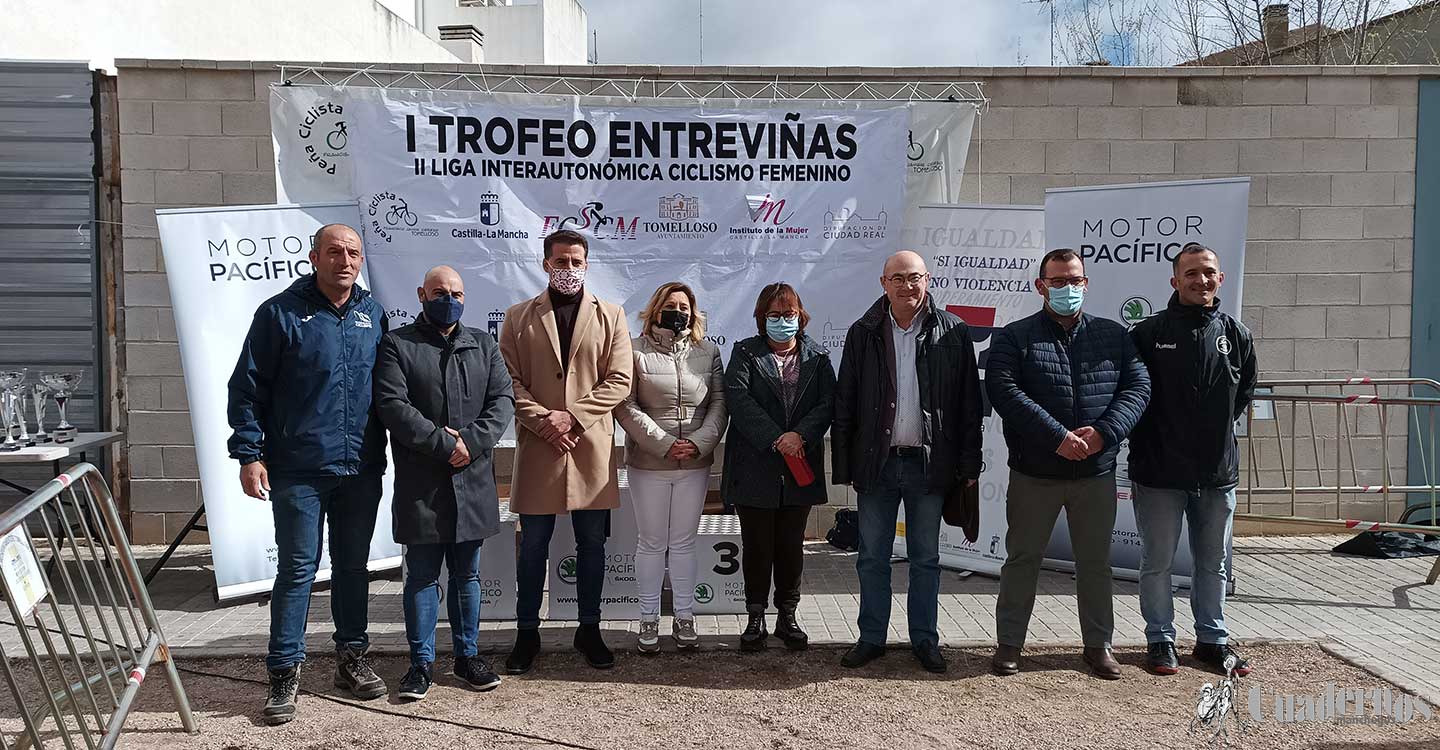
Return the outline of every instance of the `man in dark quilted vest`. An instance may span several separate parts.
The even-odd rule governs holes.
[[[1045,299],[1041,311],[997,331],[990,347],[985,383],[994,409],[1002,417],[1010,468],[1007,502],[1007,559],[1003,566],[996,614],[998,643],[991,669],[999,675],[1016,674],[1034,603],[1041,564],[1060,511],[1065,510],[1076,570],[1077,599],[1085,662],[1096,677],[1118,680],[1122,672],[1110,652],[1113,623],[1110,546],[1117,506],[1115,472],[1117,451],[1144,412],[1150,396],[1149,376],[1123,324],[1081,312],[1088,283],[1081,257],[1072,249],[1056,249],[1044,256],[1033,288]]]

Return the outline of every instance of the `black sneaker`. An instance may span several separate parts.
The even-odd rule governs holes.
[[[274,726],[290,722],[295,716],[297,711],[298,693],[300,674],[300,664],[285,670],[269,670],[269,691],[267,701],[263,711],[263,717],[266,724]]]
[[[478,691],[488,691],[493,689],[501,683],[501,679],[493,670],[488,662],[479,655],[466,657],[456,657],[453,673],[472,688]]]
[[[507,674],[516,675],[527,673],[532,667],[535,659],[541,649],[541,640],[537,629],[521,629],[517,631],[516,640],[511,652],[507,658],[505,666]]]
[[[388,688],[369,663],[364,649],[351,646],[346,646],[337,651],[337,664],[334,682],[335,687],[349,690],[357,699],[368,700],[378,698],[386,694]]]
[[[432,671],[432,665],[428,663],[420,666],[411,666],[399,683],[398,697],[405,700],[418,701],[425,698],[433,682]]]
[[[1147,658],[1147,666],[1152,673],[1160,675],[1173,675],[1178,673],[1179,667],[1177,652],[1173,642],[1161,642],[1149,643]]]
[[[613,653],[605,643],[598,625],[580,625],[576,633],[573,644],[576,650],[583,654],[588,664],[592,667],[598,669],[608,669],[614,666],[615,662]]]
[[[808,635],[799,625],[793,609],[781,609],[776,619],[774,633],[785,645],[788,650],[805,650],[808,646]]]
[[[1229,670],[1233,669],[1234,675],[1242,677],[1248,675],[1251,671],[1248,661],[1242,657],[1227,644],[1213,644],[1197,643],[1192,653],[1192,657],[1222,674],[1227,674]],[[1235,661],[1227,666],[1227,661],[1232,658]]]

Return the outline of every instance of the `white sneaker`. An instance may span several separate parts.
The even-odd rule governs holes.
[[[637,646],[638,650],[642,653],[658,653],[661,649],[659,639],[659,620],[641,620]]]
[[[677,646],[682,649],[693,649],[699,645],[699,638],[695,630],[694,618],[683,618],[676,616],[673,621],[672,634]]]

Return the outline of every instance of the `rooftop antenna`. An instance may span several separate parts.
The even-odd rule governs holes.
[[[1024,0],[1024,4],[1040,4],[1047,5],[1049,10],[1050,38],[1050,66],[1054,67],[1056,63],[1055,52],[1055,45],[1056,39],[1055,35],[1056,29],[1055,0]]]
[[[703,0],[698,0],[699,7],[698,24],[699,52],[699,63],[703,66]]]

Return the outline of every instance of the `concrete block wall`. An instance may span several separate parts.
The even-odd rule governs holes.
[[[1039,205],[1047,187],[1240,175],[1252,175],[1244,321],[1257,335],[1263,377],[1407,376],[1418,79],[1440,74],[1435,67],[1346,67],[1125,69],[1009,68],[824,69],[622,66],[596,70],[542,66],[486,66],[490,73],[642,75],[648,78],[709,78],[982,81],[990,102],[973,136],[962,200]],[[176,531],[200,498],[178,351],[153,211],[166,206],[272,203],[275,197],[267,86],[279,78],[274,63],[197,63],[194,69],[176,61],[120,60],[119,71],[122,188],[124,207],[122,313],[119,329],[129,362],[124,384],[130,419],[131,496],[137,540],[155,542]],[[835,488],[832,505],[854,503],[844,488]],[[829,526],[828,511],[812,522],[812,533]],[[1403,467],[1404,451],[1390,451],[1390,460]],[[476,66],[446,65],[444,71],[480,70]]]

